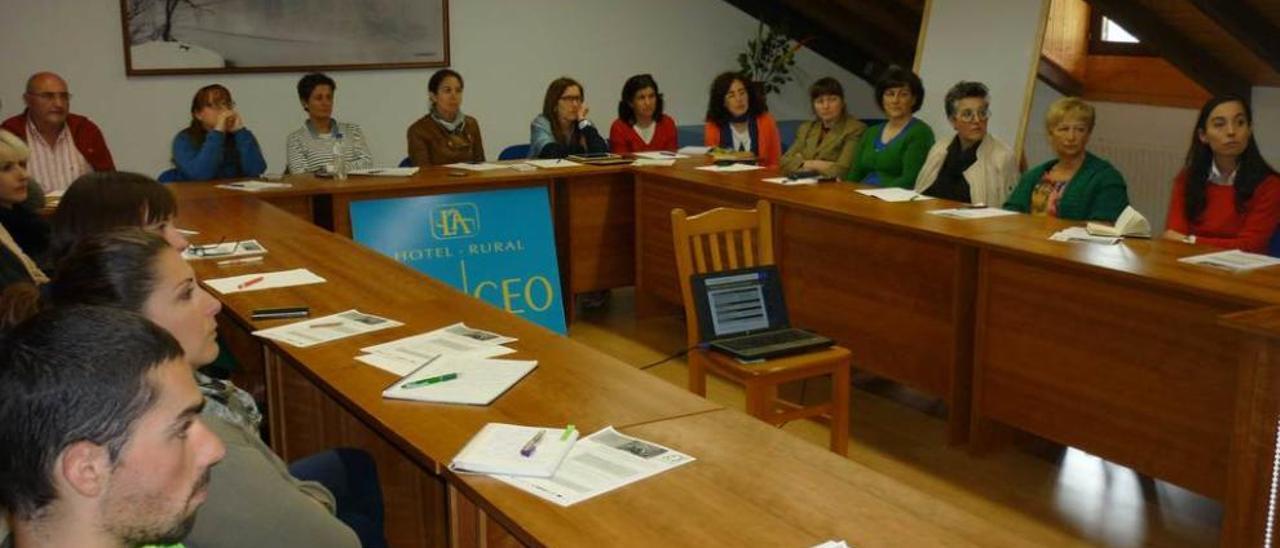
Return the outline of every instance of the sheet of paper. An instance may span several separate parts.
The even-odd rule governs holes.
[[[1055,233],[1049,237],[1050,240],[1064,242],[1076,242],[1091,243],[1107,245],[1114,245],[1120,242],[1122,238],[1117,237],[1097,236],[1089,234],[1087,230],[1083,227],[1069,227]]]
[[[856,190],[857,193],[876,198],[888,202],[901,202],[931,200],[934,198],[920,194],[912,190],[894,187],[887,188],[867,189],[862,189]]]
[[[640,167],[649,166],[669,167],[675,164],[675,158],[659,159],[640,158],[634,161],[631,165]]]
[[[819,182],[817,178],[811,177],[793,179],[786,177],[773,177],[761,179],[765,182],[787,186],[815,185]]]
[[[1236,272],[1241,272],[1280,265],[1280,259],[1264,255],[1236,250],[1224,251],[1180,258],[1180,262],[1205,266]]]
[[[961,208],[932,210],[927,213],[941,216],[960,219],[979,219],[1005,216],[1018,214],[1017,212],[991,207],[982,207],[980,208]]]
[[[502,164],[497,164],[485,162],[474,163],[466,162],[460,162],[445,165],[444,167],[459,169],[478,172],[489,171],[503,169],[508,169],[510,166]]]
[[[525,162],[536,167],[545,169],[556,168],[581,167],[585,165],[583,164],[563,159],[532,159]]]
[[[759,170],[764,168],[761,166],[751,164],[739,163],[730,164],[722,166],[718,165],[712,165],[700,166],[694,169],[717,172],[739,172]]]
[[[498,474],[547,478],[553,475],[578,439],[578,431],[568,427],[535,427],[498,423],[489,423],[482,428],[451,461],[448,468],[457,472],[479,474]],[[541,435],[532,454],[525,454],[523,450],[533,439]]]
[[[193,236],[198,235],[201,233],[198,231],[188,229],[178,228],[177,227],[177,231],[181,234],[185,236]]]
[[[266,190],[280,189],[285,188],[289,188],[293,185],[286,183],[259,181],[254,180],[252,181],[244,181],[215,185],[220,188],[250,192],[258,192]]]
[[[304,268],[293,270],[248,274],[231,277],[206,280],[203,283],[219,293],[225,294],[313,284],[324,283],[325,279]]]
[[[812,547],[813,548],[849,548],[848,544],[842,540],[828,540]]]
[[[691,156],[677,152],[663,151],[646,151],[642,152],[635,152],[633,155],[638,158],[651,159],[675,159],[688,158]]]
[[[516,341],[518,339],[483,330],[471,328],[460,322],[440,329],[368,347],[362,348],[362,352],[388,355],[419,362],[434,355],[443,355],[467,353]]]
[[[576,443],[552,478],[536,478],[495,475],[493,477],[561,506],[569,506],[693,461],[693,457],[663,446],[625,435],[609,426]]]
[[[702,156],[708,154],[712,147],[702,146],[685,146],[678,149],[677,153],[690,156]]]
[[[182,257],[187,260],[223,259],[267,254],[267,249],[255,239],[250,240],[222,242],[223,243],[202,245],[192,244],[183,251]]]
[[[322,317],[254,331],[254,335],[282,342],[302,348],[348,337],[403,325],[401,322],[352,310]]]
[[[420,169],[415,166],[410,167],[397,167],[375,168],[366,168],[350,170],[348,175],[376,176],[405,177],[415,175]]]
[[[381,393],[384,398],[429,402],[477,405],[487,405],[509,389],[537,366],[537,361],[513,360],[500,360],[462,355],[444,355],[413,373],[396,381]],[[405,384],[418,380],[445,375],[452,373],[458,375],[454,380],[405,389]]]
[[[401,377],[407,375],[420,366],[423,360],[411,359],[397,355],[374,353],[369,353],[356,356],[356,360],[389,372]],[[491,358],[514,353],[515,350],[505,346],[497,345],[488,345],[483,347],[457,354],[480,358]]]

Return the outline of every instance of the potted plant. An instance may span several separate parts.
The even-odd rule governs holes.
[[[748,41],[747,50],[739,54],[737,59],[742,73],[746,75],[767,94],[779,92],[783,86],[795,78],[790,74],[795,62],[795,54],[804,44],[799,41],[794,41],[783,32],[767,26],[762,21],[758,27],[756,37]]]

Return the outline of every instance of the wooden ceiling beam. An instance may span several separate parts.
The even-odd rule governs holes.
[[[1255,8],[1241,1],[1219,0],[1189,0],[1193,5],[1269,65],[1274,70],[1280,73],[1280,29]]]
[[[1068,96],[1082,96],[1084,92],[1084,84],[1047,56],[1042,55],[1039,62],[1037,72],[1037,77],[1062,94]]]
[[[858,35],[850,26],[834,25],[821,19],[815,20],[784,3],[771,0],[725,0],[730,4],[771,26],[793,33],[792,38],[805,41],[805,46],[872,84],[889,63],[893,62],[885,51],[866,47],[867,37]],[[803,30],[804,34],[796,34],[797,30]]]
[[[1210,54],[1187,40],[1177,31],[1136,0],[1088,0],[1093,7],[1122,26],[1188,76],[1214,94],[1235,94],[1247,96],[1252,88],[1249,80],[1236,73]]]

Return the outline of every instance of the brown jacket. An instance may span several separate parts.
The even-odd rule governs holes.
[[[821,123],[816,121],[805,122],[798,128],[796,138],[781,159],[780,168],[784,173],[798,172],[805,160],[821,160],[835,162],[832,167],[824,171],[822,175],[839,178],[849,171],[855,160],[857,145],[866,127],[861,121],[846,114],[842,119],[836,122],[828,132],[825,139],[822,138]]]
[[[478,122],[471,116],[465,116],[465,125],[461,134],[452,134],[431,118],[429,114],[419,119],[409,127],[407,133],[408,153],[412,166],[427,167],[462,162],[485,161],[485,155]]]

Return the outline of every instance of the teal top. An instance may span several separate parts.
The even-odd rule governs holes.
[[[1072,220],[1095,220],[1113,222],[1129,204],[1126,184],[1122,174],[1108,162],[1086,151],[1086,157],[1081,167],[1062,190],[1057,206],[1057,217]],[[1005,209],[1030,213],[1033,192],[1043,177],[1059,160],[1054,159],[1037,166],[1023,174],[1013,192],[1004,205]]]
[[[928,124],[916,118],[912,118],[904,129],[888,143],[881,142],[881,137],[887,122],[876,125],[864,132],[858,146],[855,163],[846,180],[887,187],[914,188],[916,179],[925,161],[928,152],[935,142],[934,134]]]

